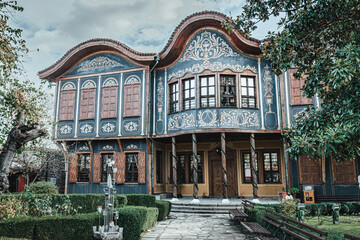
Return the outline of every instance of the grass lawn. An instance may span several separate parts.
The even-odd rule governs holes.
[[[344,234],[345,233],[357,236],[360,236],[360,216],[340,216],[339,219],[339,223],[337,224],[333,224],[332,221],[332,217],[327,215],[325,220],[322,216],[319,223],[319,218],[315,217],[304,222],[308,224],[324,230],[327,231],[332,231],[337,232],[343,236]]]

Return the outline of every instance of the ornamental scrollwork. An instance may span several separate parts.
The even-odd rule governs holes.
[[[106,133],[110,133],[115,131],[115,125],[111,123],[107,123],[102,126],[102,131]]]
[[[60,130],[60,134],[65,134],[63,135],[67,134],[70,134],[72,131],[72,127],[69,125],[64,125],[58,130]]]
[[[201,35],[196,36],[196,39],[192,40],[186,49],[182,57],[179,61],[181,62],[188,61],[191,59],[200,61],[203,60],[205,64],[211,59],[215,59],[224,56],[229,57],[238,56],[239,54],[232,49],[226,41],[215,33],[210,32],[206,31],[201,33]]]
[[[114,150],[114,147],[110,145],[106,145],[102,147],[101,150]]]
[[[141,84],[141,80],[138,76],[134,75],[132,75],[128,77],[125,81],[124,85],[130,85],[137,84]]]
[[[80,132],[84,134],[92,133],[93,128],[94,127],[90,125],[86,123],[87,124],[82,125],[80,128]]]
[[[234,127],[243,126],[247,127],[254,126],[259,126],[259,120],[258,116],[256,112],[250,113],[249,111],[243,110],[231,110],[229,111],[223,111],[221,114],[220,121],[220,125],[230,126]]]
[[[95,81],[91,80],[87,80],[82,84],[81,89],[89,89],[96,88],[96,84]]]
[[[216,72],[217,71],[222,71],[226,69],[229,69],[234,71],[235,72],[244,72],[245,70],[249,70],[253,72],[253,73],[257,73],[256,67],[253,67],[249,65],[243,66],[244,65],[234,64],[236,65],[230,64],[224,64],[220,62],[216,62],[212,63],[206,62],[208,63],[199,64],[195,64],[191,67],[186,68],[173,73],[168,76],[168,79],[171,79],[172,77],[179,78],[183,76],[187,73],[189,73],[194,74],[203,72],[204,70],[208,70]]]
[[[74,90],[76,90],[76,87],[74,83],[72,82],[68,82],[66,83],[62,86],[61,91]]]
[[[86,151],[90,150],[89,146],[85,143],[85,144],[78,148],[78,151]]]
[[[100,69],[116,67],[119,67],[124,66],[118,62],[111,59],[107,57],[101,56],[99,56],[88,62],[78,69],[78,72],[93,70]]]
[[[140,126],[135,122],[132,121],[128,122],[128,123],[124,125],[125,131],[129,132],[136,131],[138,130],[138,126]]]
[[[129,145],[125,148],[128,150],[133,150],[138,149],[140,148],[136,145],[132,144]]]
[[[114,78],[110,77],[112,78],[107,78],[104,82],[102,87],[109,87],[118,86],[118,81]]]
[[[218,125],[217,112],[216,110],[211,110],[207,109],[207,110],[199,112],[198,115],[198,126],[201,127],[214,127]]]
[[[196,123],[195,118],[193,113],[188,114],[186,113],[179,113],[181,114],[177,114],[169,118],[168,125],[168,130],[176,130],[189,128],[197,126],[196,125]]]

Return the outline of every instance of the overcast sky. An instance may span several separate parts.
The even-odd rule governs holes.
[[[143,52],[158,52],[162,50],[174,29],[184,18],[195,12],[206,10],[212,10],[235,16],[239,14],[245,0],[18,0],[18,4],[24,7],[24,11],[15,15],[16,23],[23,31],[23,37],[26,41],[30,52],[25,60],[24,67],[29,78],[38,81],[37,72],[46,68],[53,64],[59,59],[70,49],[81,42],[94,38],[110,38],[124,43],[135,50]],[[255,32],[253,36],[260,39],[264,38],[269,28],[265,26]]]

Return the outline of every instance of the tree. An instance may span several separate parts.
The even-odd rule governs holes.
[[[23,74],[21,59],[28,51],[26,47],[25,42],[21,37],[21,29],[11,27],[9,23],[9,16],[14,16],[15,13],[23,11],[23,8],[18,6],[16,1],[0,1],[0,143],[2,147],[0,155],[0,192],[6,191],[8,187],[8,178],[9,168],[15,155],[24,144],[47,134],[43,128],[45,116],[44,105],[46,96],[43,89],[43,83],[37,87],[35,83],[29,80],[18,80]]]
[[[269,32],[261,47],[265,58],[271,61],[272,71],[277,75],[281,75],[283,71],[293,66],[298,67],[298,71],[293,75],[299,80],[302,75],[307,77],[302,90],[307,97],[317,96],[323,101],[320,108],[310,108],[300,114],[295,123],[290,129],[286,129],[286,135],[290,141],[289,152],[296,156],[304,152],[316,157],[325,156],[337,158],[338,160],[353,159],[360,154],[360,67],[360,0],[270,0],[264,1],[248,0],[241,14],[235,18],[228,17],[223,25],[229,29],[237,29],[247,37],[255,30],[258,23],[267,21],[274,17],[278,19],[278,30]]]

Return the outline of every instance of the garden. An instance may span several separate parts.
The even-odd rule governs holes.
[[[314,227],[328,232],[326,239],[335,240],[347,239],[343,237],[345,233],[360,236],[360,202],[347,202],[343,203],[328,202],[324,203],[305,204],[303,222]],[[279,213],[298,220],[299,212],[297,208],[297,202],[294,200],[283,200],[282,204],[273,204],[265,205],[257,204],[250,219],[259,223],[281,239],[281,231],[270,225],[262,219],[266,211],[264,210],[267,209]],[[332,210],[334,205],[339,206],[339,216],[336,224],[333,223]]]
[[[6,237],[10,238],[31,239],[50,239],[54,240],[73,239],[92,239],[93,233],[93,227],[103,223],[103,219],[97,209],[98,205],[104,207],[105,199],[103,194],[58,194],[56,190],[50,185],[51,183],[40,182],[30,185],[29,191],[19,194],[6,194],[0,195],[0,238]],[[116,194],[114,197],[114,207],[119,214],[118,225],[123,228],[123,239],[134,240],[140,239],[141,233],[155,226],[156,222],[163,220],[169,215],[171,208],[171,203],[167,201],[156,200],[154,195],[138,194]]]

